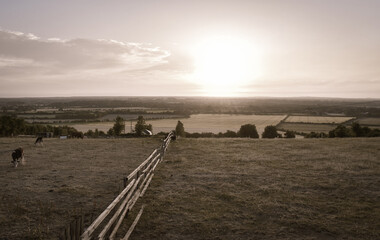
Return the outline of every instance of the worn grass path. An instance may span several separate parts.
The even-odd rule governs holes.
[[[131,237],[133,239],[380,239],[380,139],[368,139],[279,139],[275,140],[225,139],[180,139],[171,143],[164,162],[159,165],[152,182],[142,201],[147,204],[140,221]]]

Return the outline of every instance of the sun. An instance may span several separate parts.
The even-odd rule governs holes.
[[[238,96],[243,90],[244,86],[248,85],[256,76],[258,73],[258,69],[257,52],[255,53],[251,44],[243,40],[230,37],[213,37],[201,42],[195,47],[193,52],[195,63],[195,70],[193,80],[202,87],[203,94],[209,96]]]

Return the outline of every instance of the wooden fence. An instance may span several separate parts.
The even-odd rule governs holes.
[[[139,198],[143,196],[149,185],[154,175],[154,171],[157,166],[162,160],[174,133],[170,132],[163,142],[161,146],[153,151],[147,159],[143,162],[131,173],[124,180],[124,188],[122,191],[114,200],[92,223],[92,224],[83,231],[83,215],[76,217],[65,229],[61,236],[61,239],[66,240],[77,240],[81,239],[85,240],[94,238],[99,239],[114,239],[121,224],[133,207]],[[125,235],[123,239],[128,239],[142,214],[144,206],[143,205],[136,218]]]

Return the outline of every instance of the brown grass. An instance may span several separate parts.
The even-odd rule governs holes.
[[[144,213],[132,236],[133,239],[380,239],[380,139],[293,139],[261,140],[236,139],[232,140],[218,139],[181,139],[171,144],[165,160],[159,167],[143,202],[147,203]]]
[[[369,125],[380,127],[380,118],[361,118],[363,119],[358,119],[357,122],[362,125]]]
[[[323,116],[289,116],[286,120],[285,122],[294,123],[318,123],[316,124],[326,123],[337,124],[345,122],[349,120],[353,119],[353,117],[335,117],[327,116],[329,117]]]
[[[142,203],[147,205],[131,239],[380,239],[380,138],[365,139],[356,138],[352,139],[277,139],[273,140],[257,139],[180,139],[171,144],[164,161],[157,168],[151,184],[143,199],[139,200],[128,220],[130,224]],[[45,147],[35,147],[32,139],[0,139],[0,180],[2,187],[0,198],[0,238],[11,239],[55,239],[63,228],[74,216],[83,212],[87,219],[94,218],[109,205],[122,188],[122,178],[132,171],[159,143],[159,139],[117,139],[45,140]],[[27,165],[15,169],[10,166],[10,150],[22,145],[26,153]],[[124,234],[129,226],[123,223],[122,227]]]
[[[0,180],[1,184],[0,203],[0,239],[56,239],[64,226],[70,222],[77,214],[85,214],[87,226],[91,218],[95,218],[108,206],[123,187],[123,178],[135,169],[159,144],[159,139],[95,139],[73,140],[44,139],[44,147],[34,146],[34,139],[10,138],[0,138]],[[19,146],[23,146],[25,153],[26,165],[13,168],[11,164],[11,151]]]
[[[281,123],[278,125],[277,126],[278,129],[282,129],[287,130],[306,133],[315,132],[323,132],[327,133],[332,130],[336,128],[339,125],[329,124],[319,124],[299,123],[289,123],[285,122],[287,123]]]

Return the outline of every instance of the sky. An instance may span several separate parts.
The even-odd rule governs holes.
[[[301,96],[359,98],[380,98],[380,0],[233,0],[229,1],[223,0],[146,0],[142,1],[94,0],[59,1],[55,0],[0,0],[0,97],[102,96],[222,96],[245,97],[270,96],[277,97],[297,97]]]

